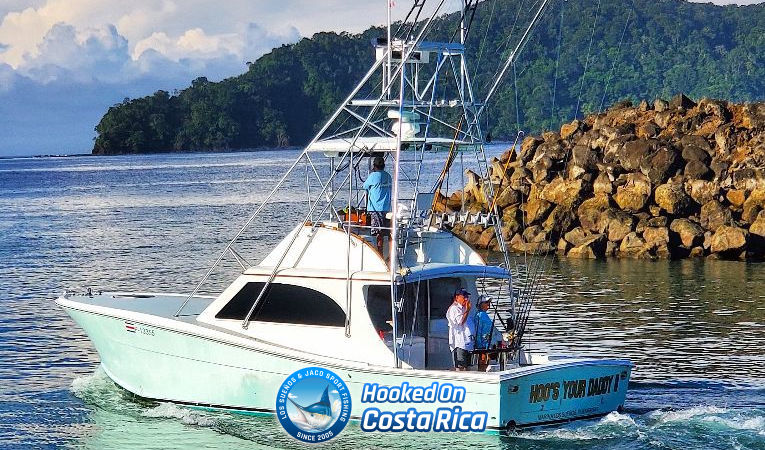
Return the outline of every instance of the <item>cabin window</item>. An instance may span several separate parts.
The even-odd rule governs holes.
[[[430,315],[431,319],[440,319],[446,317],[446,312],[453,302],[454,292],[459,288],[467,288],[468,286],[464,284],[462,280],[458,278],[439,278],[430,280]],[[475,302],[478,299],[471,299]]]
[[[376,330],[387,331],[392,330],[391,319],[391,305],[390,296],[391,290],[389,285],[373,285],[367,287],[367,296],[366,300],[367,308],[372,323]]]
[[[252,316],[251,321],[344,327],[346,315],[340,306],[328,296],[320,292],[306,287],[275,283],[271,283]],[[227,319],[244,320],[249,310],[261,291],[265,283],[261,282],[249,282],[215,315],[216,319]]]
[[[430,319],[445,319],[447,308],[452,304],[454,291],[461,287],[465,287],[459,278],[440,278],[423,281],[415,281],[405,284],[404,301],[401,313],[398,317],[399,325],[411,333],[412,320],[417,320],[416,330],[424,330],[426,325],[428,303],[430,307]],[[367,309],[371,320],[376,330],[390,331],[391,314],[390,285],[373,285],[367,287]]]

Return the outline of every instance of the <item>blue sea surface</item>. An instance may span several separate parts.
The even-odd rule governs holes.
[[[115,385],[99,368],[98,355],[82,331],[53,301],[63,290],[128,290],[189,293],[238,229],[296,157],[294,149],[244,153],[0,159],[0,448],[304,448],[284,433],[274,417],[199,410],[136,398]],[[353,422],[326,448],[575,449],[765,449],[765,264],[708,260],[660,261],[555,261],[541,282],[544,288],[532,314],[529,336],[531,348],[559,353],[626,357],[636,363],[625,410],[600,419],[497,435],[453,434],[365,434]],[[307,198],[303,182],[310,173],[301,167],[273,206],[266,209],[243,240],[239,249],[254,260],[264,256],[300,218]],[[217,293],[233,279],[237,265],[228,260],[205,287],[205,292]],[[458,173],[451,178],[452,188],[463,181]],[[429,174],[437,176],[440,166],[428,166]]]

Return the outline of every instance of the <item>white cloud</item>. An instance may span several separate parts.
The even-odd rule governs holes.
[[[78,30],[74,26],[61,23],[53,26],[43,38],[43,40],[34,53],[26,53],[18,67],[20,73],[39,82],[47,83],[65,78],[70,81],[89,82],[94,80],[109,81],[118,81],[124,78],[126,74],[125,67],[130,62],[126,39],[118,34],[115,27],[111,25]]]

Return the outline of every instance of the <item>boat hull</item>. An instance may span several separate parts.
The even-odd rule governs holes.
[[[432,411],[445,406],[458,406],[464,411],[486,411],[488,429],[533,426],[605,415],[620,408],[624,403],[631,367],[629,361],[611,360],[561,359],[502,372],[490,373],[412,370],[319,361],[281,353],[277,347],[271,350],[258,349],[223,339],[217,339],[130,318],[77,308],[74,302],[59,302],[73,319],[85,330],[99,354],[104,371],[116,384],[140,397],[201,407],[229,409],[237,411],[272,413],[276,407],[276,394],[287,376],[298,370],[312,366],[321,366],[333,371],[345,381],[351,393],[353,418],[361,418],[365,409],[372,407],[394,412],[414,407],[421,411]],[[398,386],[405,382],[412,386],[428,387],[435,383],[465,387],[465,401],[458,404],[430,403],[361,403],[361,392],[367,382],[384,386]],[[610,382],[598,381],[599,389],[587,391],[591,380],[605,380],[608,376]],[[571,382],[577,382],[576,390],[570,390]],[[578,387],[585,380],[584,392]]]

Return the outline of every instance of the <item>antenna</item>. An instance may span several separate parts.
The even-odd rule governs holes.
[[[384,87],[383,92],[387,93],[386,95],[389,99],[390,92],[388,89],[388,85],[390,84],[391,80],[392,52],[392,33],[391,29],[392,23],[391,24],[392,4],[393,0],[385,0],[387,9],[387,52],[386,65],[384,77]]]

